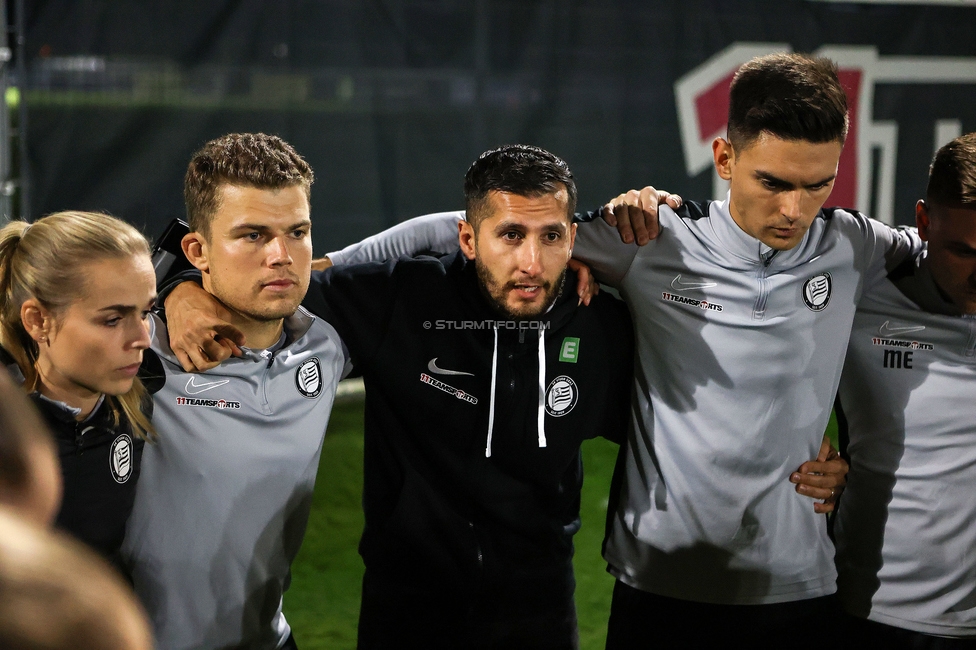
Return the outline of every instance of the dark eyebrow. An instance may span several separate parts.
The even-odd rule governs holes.
[[[244,223],[231,228],[231,232],[250,230],[265,232],[271,230],[267,225]],[[284,228],[285,233],[297,229],[310,227],[311,223],[310,219],[304,219]]]
[[[125,314],[134,313],[137,309],[137,307],[130,305],[113,305],[104,307],[98,310],[101,312],[113,311]]]
[[[758,170],[754,173],[756,177],[782,189],[789,190],[796,189],[794,184],[779,178],[774,175],[764,171]],[[808,188],[821,186],[830,182],[836,178],[836,173],[832,175],[804,186]]]
[[[513,221],[503,221],[496,225],[495,232],[501,232],[513,229],[523,231],[526,229],[524,224]],[[546,224],[542,226],[542,230],[551,231],[566,232],[568,225],[559,221]]]

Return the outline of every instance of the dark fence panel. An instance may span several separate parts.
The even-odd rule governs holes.
[[[231,131],[262,131],[280,134],[306,156],[318,175],[313,192],[314,240],[318,253],[338,247],[415,214],[461,207],[461,179],[469,163],[484,149],[515,140],[541,145],[566,158],[579,180],[581,207],[592,207],[627,188],[651,183],[700,199],[721,192],[707,166],[695,163],[711,138],[723,79],[734,70],[745,44],[762,51],[784,45],[796,51],[832,50],[860,91],[853,96],[861,116],[837,199],[901,224],[912,220],[914,200],[923,194],[927,163],[939,141],[976,127],[976,6],[849,4],[806,0],[645,2],[640,0],[306,0],[171,1],[51,0],[27,2],[27,77],[22,96],[28,107],[32,215],[68,208],[107,210],[157,233],[170,217],[182,215],[181,179],[191,153],[209,139]],[[682,110],[675,83],[690,78],[690,101]]]

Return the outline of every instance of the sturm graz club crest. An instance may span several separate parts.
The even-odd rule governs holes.
[[[565,375],[561,375],[552,380],[547,389],[545,399],[545,405],[547,413],[551,416],[556,417],[560,417],[566,415],[573,409],[577,402],[578,394],[578,389],[573,379]]]
[[[133,445],[131,437],[126,434],[122,434],[115,439],[111,447],[109,457],[110,469],[113,477],[116,482],[121,484],[126,482],[132,474],[133,466]]]
[[[300,364],[296,376],[296,382],[299,392],[306,398],[315,398],[321,393],[322,387],[322,380],[321,371],[318,358],[314,357]]]
[[[830,274],[825,272],[817,275],[807,280],[802,287],[802,295],[804,302],[809,309],[816,312],[822,311],[828,305],[830,298],[832,286]]]

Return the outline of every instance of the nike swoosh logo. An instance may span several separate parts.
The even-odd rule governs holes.
[[[185,393],[192,395],[198,394],[229,383],[229,379],[206,382],[196,383],[197,376],[191,376],[188,381],[185,388]]]
[[[895,327],[890,326],[890,321],[885,321],[878,330],[881,337],[886,338],[924,330],[926,326],[917,326]]]
[[[464,376],[474,376],[474,374],[466,372],[442,369],[436,365],[437,358],[435,356],[428,364],[428,370],[432,373],[445,375]]]
[[[678,274],[673,280],[671,284],[672,289],[679,291],[681,290],[710,288],[718,285],[714,282],[699,281],[683,282],[681,279],[681,274]]]

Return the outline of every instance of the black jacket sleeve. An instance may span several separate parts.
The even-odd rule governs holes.
[[[324,271],[313,271],[310,286],[303,304],[309,311],[330,323],[337,331],[349,351],[354,366],[361,372],[364,366],[370,363],[387,330],[395,307],[398,289],[397,261],[331,267]]]
[[[593,299],[606,302],[608,306],[599,311],[603,332],[613,333],[608,341],[607,354],[608,403],[606,408],[607,418],[604,426],[600,432],[601,436],[622,445],[626,439],[631,417],[631,401],[634,373],[634,342],[633,325],[627,306],[621,301],[603,292]]]

